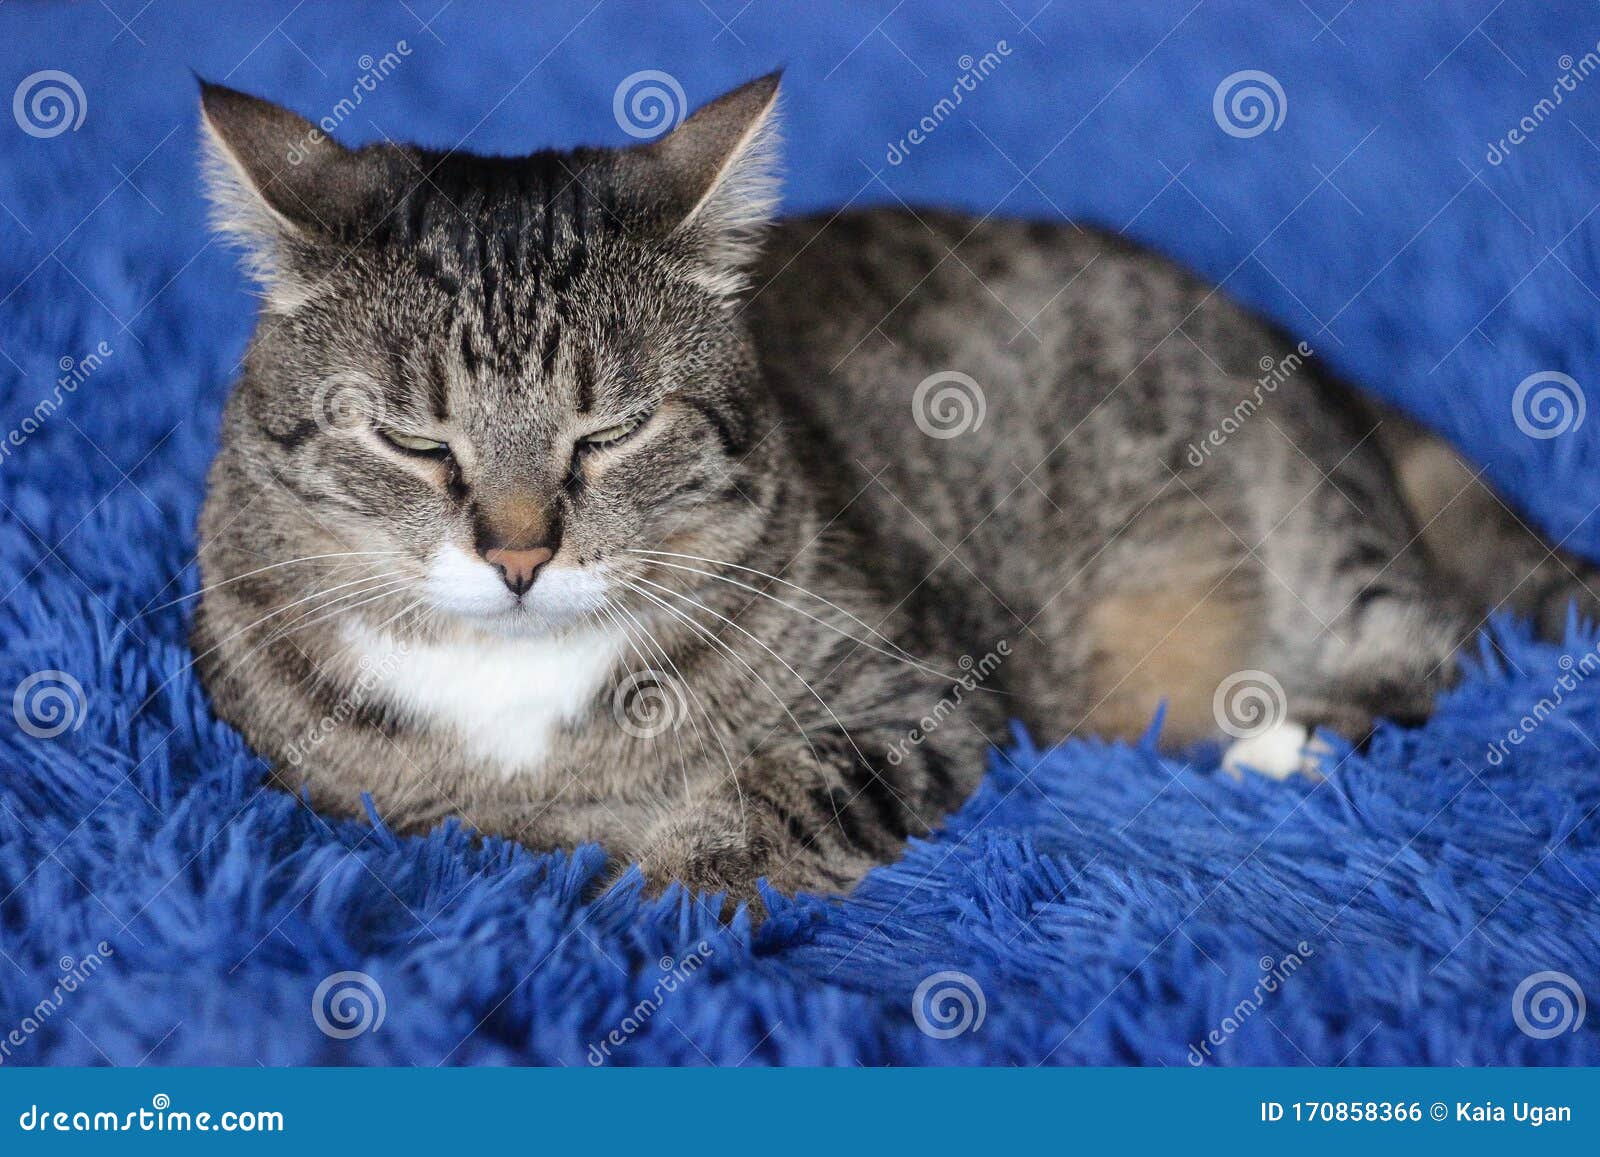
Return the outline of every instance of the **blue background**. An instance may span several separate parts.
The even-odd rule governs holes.
[[[619,1063],[1137,1062],[1175,1064],[1251,990],[1261,959],[1308,939],[1316,960],[1218,1053],[1218,1063],[1558,1063],[1600,1057],[1592,1028],[1541,1041],[1516,1031],[1508,1002],[1525,975],[1560,969],[1596,993],[1600,698],[1585,688],[1499,767],[1485,763],[1485,747],[1550,690],[1561,649],[1507,636],[1511,665],[1479,670],[1423,731],[1385,730],[1325,786],[1232,783],[1210,767],[1082,741],[1047,754],[1018,741],[962,816],[839,906],[786,902],[759,935],[623,891],[592,907],[578,900],[599,857],[543,857],[451,832],[405,841],[365,822],[329,823],[260,783],[261,763],[210,714],[187,665],[183,609],[159,606],[192,584],[193,514],[254,305],[230,254],[207,234],[198,192],[194,71],[322,117],[401,39],[412,51],[339,129],[350,143],[390,137],[489,152],[627,139],[611,115],[617,85],[640,69],[670,72],[694,104],[775,65],[784,65],[789,209],[909,202],[1000,214],[1088,218],[1158,246],[1276,319],[1342,372],[1444,428],[1553,535],[1600,555],[1594,476],[1600,417],[1549,440],[1526,437],[1512,419],[1511,394],[1530,373],[1561,371],[1592,389],[1600,268],[1600,75],[1588,78],[1498,166],[1485,155],[1600,38],[1600,8],[1588,3],[1066,3],[568,3],[107,3],[0,7],[0,99],[44,68],[70,72],[87,99],[80,128],[42,139],[0,114],[0,429],[17,430],[61,371],[104,341],[114,351],[67,403],[0,464],[0,690],[41,669],[69,672],[86,692],[77,728],[48,740],[0,724],[0,1032],[49,993],[61,961],[107,939],[116,959],[17,1051],[15,1060],[103,1063],[555,1062],[574,1063],[654,984],[659,960],[709,937],[714,965],[618,1055]],[[343,1042],[317,1032],[307,1007],[318,980],[345,968],[369,972],[388,994],[383,1028]],[[988,997],[984,1028],[946,1042],[917,1031],[909,1004],[919,979],[947,967],[973,975]],[[1247,68],[1271,73],[1286,97],[1282,126],[1247,139],[1222,132],[1211,105],[1222,79]],[[1011,53],[902,164],[885,154],[1002,39]]]
[[[1549,478],[1595,462],[1600,421],[1541,443],[1509,423],[1511,392],[1530,372],[1565,371],[1584,384],[1594,365],[1600,187],[1600,85],[1587,80],[1500,166],[1485,156],[1555,85],[1562,61],[1596,49],[1600,30],[1590,3],[1317,3],[967,4],[583,3],[177,4],[124,2],[121,20],[101,4],[3,13],[9,81],[46,66],[68,70],[84,85],[91,112],[78,132],[49,140],[11,139],[0,183],[7,288],[35,268],[27,288],[75,303],[48,319],[33,318],[29,295],[0,304],[0,332],[40,332],[46,350],[72,353],[129,324],[151,360],[204,325],[217,361],[194,387],[221,389],[250,325],[220,245],[209,244],[195,187],[194,93],[189,71],[280,100],[317,119],[350,93],[363,67],[405,39],[413,53],[339,129],[353,143],[389,137],[495,153],[585,142],[628,143],[612,119],[612,96],[623,78],[645,68],[670,72],[694,104],[777,65],[786,68],[787,206],[795,210],[904,201],[1007,214],[1086,217],[1160,246],[1283,323],[1342,371],[1441,425],[1556,536],[1593,551],[1600,541],[1586,487],[1551,487]],[[1288,102],[1281,128],[1246,140],[1218,131],[1210,99],[1222,78],[1248,68],[1277,77]],[[891,166],[885,155],[957,82],[963,57],[980,57],[1004,39],[1012,54],[906,162]],[[173,455],[190,470],[212,428],[212,414],[161,410],[150,419],[189,418]],[[45,356],[27,364],[12,355],[28,374],[48,374]],[[86,462],[86,481],[116,478]]]

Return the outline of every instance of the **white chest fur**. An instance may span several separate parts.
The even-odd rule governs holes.
[[[556,637],[486,638],[440,644],[400,643],[389,636],[360,631],[350,637],[370,675],[374,691],[424,724],[441,729],[469,756],[494,768],[506,778],[539,773],[549,761],[554,734],[560,726],[577,720],[590,705],[626,647],[626,640],[615,632],[593,629]]]

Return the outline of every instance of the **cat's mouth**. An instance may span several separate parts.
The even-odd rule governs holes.
[[[586,618],[606,602],[610,583],[593,569],[573,566],[558,558],[541,567],[532,583],[514,590],[499,569],[449,543],[438,550],[428,566],[423,586],[430,607],[475,628],[499,634],[536,634],[557,630]]]

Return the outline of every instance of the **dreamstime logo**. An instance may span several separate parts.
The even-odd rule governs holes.
[[[76,131],[83,124],[87,110],[87,99],[83,88],[76,78],[64,71],[49,69],[35,72],[24,78],[14,92],[13,113],[16,123],[28,135],[43,139],[53,138],[69,130]]]
[[[667,997],[675,993],[701,969],[714,953],[709,941],[701,940],[678,960],[666,955],[658,961],[661,974],[651,991],[640,999],[615,1027],[599,1040],[589,1045],[587,1058],[591,1066],[599,1066],[611,1059],[613,1050],[621,1047],[637,1034],[664,1005]]]
[[[1258,961],[1261,974],[1250,992],[1227,1011],[1220,1022],[1205,1035],[1199,1043],[1190,1045],[1187,1060],[1192,1066],[1199,1067],[1212,1058],[1214,1051],[1226,1044],[1266,1003],[1266,998],[1278,992],[1293,974],[1299,970],[1314,953],[1310,944],[1302,940],[1280,959],[1265,954]]]
[[[1586,1014],[1586,998],[1577,981],[1568,974],[1558,971],[1541,971],[1528,976],[1517,987],[1512,997],[1512,1017],[1518,1029],[1533,1039],[1551,1039],[1564,1033],[1577,1031],[1583,1025]]]
[[[652,140],[667,134],[681,122],[687,111],[687,97],[679,81],[670,74],[657,70],[642,70],[629,75],[616,88],[613,100],[613,111],[616,122],[628,135],[641,140]]]
[[[942,440],[951,439],[980,428],[986,415],[986,398],[980,385],[969,375],[956,371],[948,370],[934,373],[919,383],[912,396],[912,410],[914,421],[921,432],[930,437]]]
[[[396,42],[394,49],[375,59],[371,54],[363,54],[357,62],[361,72],[351,87],[349,96],[341,98],[305,135],[302,140],[292,142],[286,153],[285,160],[292,166],[298,166],[310,156],[315,147],[323,142],[363,104],[366,96],[375,93],[380,83],[389,77],[413,51],[405,38]]]
[[[1600,43],[1575,60],[1571,54],[1563,54],[1556,63],[1562,72],[1550,89],[1550,96],[1540,98],[1506,135],[1489,143],[1486,153],[1486,161],[1497,166],[1504,162],[1514,148],[1527,141],[1564,101],[1566,96],[1575,92],[1581,83],[1600,69]]]
[[[1266,72],[1252,69],[1235,72],[1223,79],[1215,90],[1213,100],[1213,116],[1219,127],[1230,136],[1244,139],[1256,137],[1269,130],[1276,131],[1282,124],[1286,116],[1287,102],[1283,88],[1275,77]]]
[[[68,731],[76,731],[82,727],[87,708],[86,697],[82,685],[69,673],[53,669],[36,672],[23,679],[16,688],[13,697],[13,714],[20,728],[28,735],[42,739],[53,739]]]
[[[359,665],[359,672],[353,684],[318,721],[306,728],[298,739],[290,741],[284,757],[291,766],[300,767],[306,757],[361,710],[376,686],[392,677],[411,650],[410,642],[401,642],[380,660],[376,662],[370,654],[363,657]]]
[[[371,426],[385,425],[386,409],[382,395],[367,381],[357,376],[337,374],[323,381],[313,393],[312,404],[313,422],[325,433],[342,436],[355,434]]]
[[[967,694],[976,692],[980,686],[987,682],[1001,664],[1012,652],[1009,640],[1001,639],[994,648],[975,662],[970,655],[962,655],[957,662],[962,674],[953,681],[949,692],[939,700],[931,712],[921,718],[904,737],[888,748],[886,758],[891,765],[897,766],[904,761],[908,754],[942,726],[947,719],[961,706]]]
[[[115,954],[112,945],[103,940],[80,958],[64,954],[57,963],[59,974],[51,991],[24,1013],[22,1017],[0,1040],[0,1065],[10,1060],[14,1051],[20,1049],[65,1006],[68,997],[74,994]]]
[[[1229,674],[1217,687],[1213,701],[1214,716],[1221,730],[1237,739],[1251,739],[1264,734],[1287,719],[1288,709],[1286,692],[1277,679],[1265,671],[1250,669]]]
[[[963,54],[957,61],[961,74],[952,85],[949,97],[941,97],[922,118],[897,141],[891,142],[887,146],[885,160],[892,166],[897,166],[907,159],[913,149],[926,141],[983,82],[1012,54],[1012,48],[1005,39],[1000,39],[993,50],[976,59],[971,54]]]
[[[1600,648],[1591,648],[1576,659],[1565,653],[1558,658],[1558,665],[1563,673],[1554,681],[1548,694],[1542,697],[1520,718],[1515,726],[1507,730],[1503,739],[1497,738],[1487,746],[1486,761],[1491,766],[1498,767],[1504,762],[1512,747],[1521,746],[1566,700],[1568,695],[1574,692],[1600,668]]]
[[[1529,375],[1517,386],[1512,399],[1513,419],[1518,429],[1527,436],[1541,440],[1552,439],[1580,427],[1586,415],[1586,399],[1581,387],[1571,376],[1555,371],[1543,371]]]
[[[613,715],[619,726],[631,736],[641,739],[652,739],[679,726],[688,711],[683,689],[676,680],[655,670],[632,672],[616,686],[613,698]]]
[[[1205,463],[1214,450],[1219,449],[1227,442],[1282,384],[1297,373],[1314,352],[1307,342],[1301,341],[1290,353],[1278,359],[1264,354],[1257,363],[1263,373],[1250,394],[1240,399],[1231,412],[1204,436],[1187,447],[1186,459],[1192,467],[1198,468]]]
[[[60,372],[50,393],[40,399],[21,421],[0,440],[0,462],[7,460],[15,450],[20,448],[60,410],[69,396],[74,395],[104,364],[115,352],[108,342],[101,340],[91,351],[79,358],[64,354],[55,364]]]
[[[312,996],[311,1009],[313,1021],[324,1034],[334,1039],[347,1040],[380,1028],[386,1016],[386,998],[381,986],[372,976],[360,971],[342,971],[331,974],[319,983]]]
[[[982,988],[972,976],[958,971],[942,971],[928,976],[917,986],[912,999],[913,1020],[923,1033],[935,1039],[950,1039],[970,1031],[975,1032],[981,1027],[986,1015],[986,1000]]]
[[[228,1110],[217,1113],[173,1108],[173,1099],[163,1091],[150,1097],[149,1106],[124,1111],[101,1108],[71,1111],[33,1104],[19,1114],[17,1123],[22,1132],[59,1135],[80,1134],[176,1133],[185,1134],[284,1133],[285,1127],[284,1112],[272,1110]]]

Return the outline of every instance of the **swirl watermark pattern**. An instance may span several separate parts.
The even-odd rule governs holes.
[[[674,76],[658,70],[642,70],[629,75],[620,82],[614,93],[613,110],[616,123],[628,135],[640,140],[654,140],[672,131],[683,119],[687,111],[687,99],[683,87]]]
[[[31,673],[17,685],[13,697],[13,715],[21,730],[34,738],[53,739],[69,731],[81,729],[87,710],[87,700],[82,685],[68,672],[52,669]]]
[[[332,1039],[347,1040],[379,1029],[385,1019],[387,1008],[384,990],[373,977],[361,971],[342,971],[331,974],[319,983],[312,996],[311,1013],[316,1026]]]
[[[987,1010],[985,994],[977,981],[968,974],[957,971],[941,971],[928,976],[917,986],[912,999],[912,1019],[924,1034],[935,1039],[949,1039],[981,1029]]]
[[[1586,997],[1579,984],[1571,975],[1558,971],[1541,971],[1527,976],[1517,987],[1512,997],[1512,1017],[1519,1030],[1531,1038],[1545,1040],[1581,1029],[1586,1016]]]
[[[1279,81],[1267,72],[1251,69],[1236,72],[1221,80],[1214,93],[1212,111],[1216,123],[1228,135],[1243,139],[1253,138],[1270,130],[1275,131],[1283,124],[1287,109],[1286,95]]]
[[[1528,375],[1517,387],[1512,398],[1512,413],[1515,424],[1522,433],[1534,439],[1547,440],[1580,428],[1586,415],[1586,398],[1578,382],[1569,375],[1556,371],[1543,371]]]
[[[1285,721],[1288,714],[1287,696],[1280,682],[1268,672],[1249,668],[1227,676],[1217,687],[1213,700],[1214,715],[1220,730],[1237,739],[1251,739],[1264,734]]]
[[[653,739],[679,726],[687,714],[688,707],[684,691],[676,679],[654,670],[632,672],[618,684],[614,692],[612,707],[615,720],[624,731],[637,739]]]
[[[335,375],[323,381],[315,390],[312,397],[313,422],[323,433],[341,436],[354,435],[369,427],[386,425],[387,410],[381,394],[373,384],[357,376]]]
[[[49,139],[80,128],[87,114],[87,97],[79,81],[69,73],[60,70],[48,69],[32,73],[21,81],[13,94],[13,113],[16,123],[28,135],[42,139]]]
[[[912,416],[919,430],[929,437],[941,440],[951,439],[980,428],[986,415],[986,397],[981,387],[971,376],[958,371],[948,370],[934,373],[920,382],[912,394]]]

